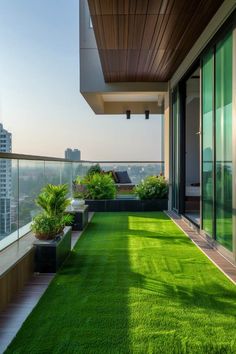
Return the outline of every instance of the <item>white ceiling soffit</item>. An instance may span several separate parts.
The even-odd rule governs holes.
[[[164,99],[164,94],[162,93],[153,92],[145,93],[146,92],[140,93],[127,93],[123,92],[123,93],[102,94],[102,98],[104,102],[156,102],[161,105]]]

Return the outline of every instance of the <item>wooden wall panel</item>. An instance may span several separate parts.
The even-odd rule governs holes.
[[[168,81],[220,6],[224,0],[111,0],[88,0],[92,20],[104,76],[106,82],[131,81]]]
[[[9,269],[9,270],[0,276],[0,311],[4,310],[7,305],[13,298],[17,292],[21,290],[27,281],[33,276],[34,268],[34,249],[29,252]]]

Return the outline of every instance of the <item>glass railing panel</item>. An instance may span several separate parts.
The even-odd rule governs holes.
[[[73,162],[72,165],[72,177],[74,181],[78,176],[80,177],[85,177],[89,169],[92,164],[93,163],[85,162]]]
[[[32,219],[39,211],[39,207],[36,205],[35,200],[37,196],[40,192],[42,188],[45,184],[44,169],[44,161],[19,160],[19,238],[25,234],[30,230],[30,226]]]
[[[4,248],[11,243],[17,240],[18,236],[18,161],[9,159],[0,159],[0,250]]]
[[[107,163],[102,163],[100,164],[101,168],[105,171],[127,171],[129,177],[133,185],[134,184],[135,185],[139,183],[145,178],[149,176],[156,176],[162,174],[164,174],[164,163],[162,162],[149,163],[137,162],[111,162]]]
[[[88,170],[92,166],[99,165],[102,171],[109,172],[126,171],[131,182],[116,183],[117,187],[117,198],[135,198],[134,188],[133,187],[139,183],[144,179],[149,176],[158,176],[162,174],[164,175],[164,162],[160,161],[161,162],[126,162],[118,161],[120,162],[112,161],[105,161],[107,162],[99,161],[101,162],[79,163],[81,164],[75,163],[73,169],[73,180],[75,180],[78,176],[82,177],[87,174]],[[126,184],[126,186],[123,185]]]
[[[72,164],[71,162],[67,162],[63,163],[62,161],[61,166],[61,173],[60,182],[63,184],[67,184],[68,186],[69,194],[71,197],[72,189]]]
[[[48,184],[52,184],[56,185],[61,184],[61,162],[49,161],[45,161],[45,185]]]
[[[164,162],[117,162],[113,161],[105,162],[92,162],[88,161],[72,162],[64,160],[44,160],[40,157],[26,157],[25,159],[12,154],[12,158],[4,157],[0,158],[0,250],[1,250],[30,231],[30,225],[34,216],[38,214],[40,209],[34,201],[44,186],[49,183],[54,184],[68,184],[69,190],[69,197],[71,197],[73,189],[73,182],[78,176],[82,178],[86,176],[91,166],[99,164],[103,171],[127,171],[131,181],[129,188],[121,190],[117,186],[117,197],[130,197],[133,192],[133,185],[137,184],[146,177],[159,175],[164,173]]]

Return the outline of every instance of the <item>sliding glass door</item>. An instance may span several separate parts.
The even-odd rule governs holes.
[[[232,34],[230,33],[205,55],[202,60],[202,227],[205,232],[223,246],[232,251]]]
[[[216,208],[216,240],[228,249],[232,251],[232,36],[230,33],[227,37],[220,41],[216,47],[215,64],[215,98],[216,110],[215,115],[216,123]]]
[[[173,158],[172,171],[172,207],[175,211],[179,212],[179,181],[180,171],[179,173],[180,167],[180,128],[179,105],[179,96],[178,91],[179,90],[175,89],[172,96],[172,131],[173,143],[172,154]]]
[[[214,58],[213,51],[209,51],[204,57],[202,61],[202,228],[209,236],[213,236],[214,203],[214,144],[213,140],[214,136],[213,131],[214,133]]]

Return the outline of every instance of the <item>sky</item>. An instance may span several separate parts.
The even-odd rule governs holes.
[[[66,147],[81,149],[82,159],[87,160],[160,160],[161,117],[156,115],[150,116],[150,120],[145,120],[143,116],[132,116],[131,120],[126,120],[124,115],[95,115],[79,91],[79,0],[0,0],[0,120],[6,129],[12,133],[13,145],[13,152],[48,156],[63,157]]]

